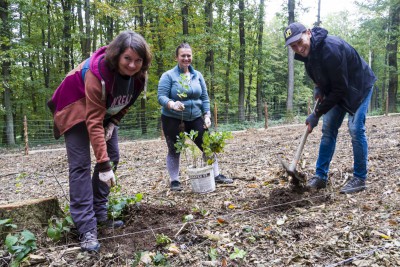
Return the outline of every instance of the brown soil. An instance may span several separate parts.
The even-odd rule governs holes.
[[[120,144],[121,158],[117,174],[124,195],[133,195],[140,192],[145,195],[139,206],[132,206],[124,213],[125,227],[113,230],[103,229],[98,232],[102,251],[98,254],[80,253],[77,236],[74,231],[57,243],[46,238],[46,228],[41,232],[36,231],[38,250],[33,254],[44,257],[39,266],[131,266],[137,252],[163,252],[171,266],[336,266],[342,265],[371,266],[400,266],[399,241],[400,225],[400,116],[367,118],[367,133],[369,144],[369,165],[368,190],[350,195],[339,194],[340,187],[352,173],[352,146],[345,122],[340,131],[335,155],[331,164],[330,183],[327,189],[316,191],[294,190],[279,160],[290,162],[300,141],[305,125],[296,125],[259,130],[253,129],[234,133],[234,139],[230,140],[225,153],[218,157],[222,173],[234,179],[234,185],[218,185],[216,191],[204,195],[191,192],[190,184],[185,173],[186,159],[182,160],[182,178],[184,191],[176,193],[169,191],[167,173],[165,167],[166,146],[164,140],[140,141]],[[41,151],[32,151],[28,157],[19,153],[1,154],[0,179],[0,204],[33,198],[56,196],[63,204],[68,202],[68,170],[65,149],[49,149]],[[308,177],[312,176],[318,152],[320,126],[309,136],[297,170]],[[168,236],[179,249],[177,254],[171,253],[167,248],[157,245],[155,237],[158,233]],[[6,266],[11,256],[0,248],[0,266]],[[230,259],[237,248],[247,252],[243,258]],[[216,260],[212,262],[208,254],[212,248],[217,250]],[[188,225],[183,222],[183,216],[192,214],[194,218]],[[30,221],[23,225],[18,225],[19,229],[30,229]]]

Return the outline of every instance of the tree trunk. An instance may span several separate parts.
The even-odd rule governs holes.
[[[293,105],[294,87],[294,53],[292,49],[288,46],[288,85],[287,106],[287,111],[288,113],[292,113],[293,109]],[[294,21],[295,0],[288,0],[288,6],[289,24],[293,23]]]
[[[40,199],[32,199],[19,202],[2,205],[0,205],[0,218],[8,218],[12,219],[12,223],[16,224],[20,229],[38,230],[42,231],[43,225],[47,225],[49,220],[52,216],[61,217],[65,216],[60,208],[58,199],[53,197],[48,198]]]
[[[389,112],[394,113],[392,112],[397,112],[397,102],[398,80],[398,65],[397,61],[398,49],[398,42],[400,34],[399,35],[400,17],[400,5],[394,3],[390,6],[389,15],[390,22],[389,35],[389,42],[387,46],[388,55],[389,75],[388,97],[389,103]]]
[[[146,106],[147,82],[144,89],[143,96],[141,99],[141,111],[139,112],[140,116],[140,121],[142,132],[142,134],[147,134],[147,127],[146,110]],[[144,36],[144,16],[143,1],[141,0],[137,0],[138,6],[138,19],[140,28],[138,32]]]
[[[12,111],[11,90],[10,85],[9,87],[10,74],[11,58],[9,57],[9,53],[11,49],[10,45],[12,33],[11,32],[11,19],[9,14],[10,10],[9,11],[10,6],[8,0],[0,0],[0,11],[1,23],[0,28],[2,39],[1,47],[3,55],[1,67],[2,69],[2,87],[4,88],[3,97],[3,101],[5,112],[5,133],[6,143],[9,145],[15,145],[14,130],[14,123]]]
[[[263,58],[264,60],[263,51],[263,33],[264,17],[265,13],[264,8],[264,0],[260,0],[259,9],[260,9],[258,19],[258,34],[257,32],[258,37],[257,46],[258,46],[257,65],[257,86],[256,91],[257,113],[257,120],[260,121],[264,118],[263,117],[262,113],[264,108],[262,97],[262,89],[264,84],[263,71],[262,71],[264,67],[263,64]]]
[[[63,11],[64,26],[63,27],[63,56],[64,68],[64,72],[67,73],[69,72],[71,68],[70,64],[71,44],[71,21],[72,5],[71,0],[61,0],[62,7]]]
[[[232,54],[232,41],[233,21],[233,0],[230,0],[229,3],[229,23],[228,42],[227,61],[225,75],[225,106],[224,104],[225,112],[225,120],[227,120],[229,115],[229,110],[230,96],[229,98],[230,90],[230,78]]]
[[[89,11],[90,5],[89,0],[84,0],[84,12],[82,12],[82,1],[80,0],[78,1],[77,2],[77,10],[78,22],[79,30],[81,34],[80,40],[82,59],[87,59],[90,55],[90,15]],[[83,13],[85,16],[85,23],[84,23],[82,15]]]
[[[183,35],[187,35],[189,34],[188,25],[188,11],[189,7],[188,5],[188,1],[184,0],[182,0],[181,14],[182,16],[182,23]]]
[[[321,23],[320,18],[321,4],[321,0],[318,0],[318,7],[317,16],[317,20],[314,24],[314,26],[319,27]]]
[[[214,87],[214,50],[211,47],[206,54],[205,65],[210,74],[210,78],[208,82],[208,88],[209,96],[211,100],[214,100],[215,96]],[[207,24],[206,29],[206,33],[209,37],[210,40],[212,38],[213,30],[212,31],[213,24],[213,0],[207,0],[205,4],[205,13]],[[213,46],[209,45],[208,48]]]
[[[238,102],[239,108],[238,106],[239,116],[239,121],[243,122],[245,119],[244,105],[245,89],[244,70],[245,72],[245,54],[246,50],[245,45],[245,38],[244,19],[244,15],[245,9],[244,4],[244,0],[239,0],[239,38],[240,42],[239,63],[239,98]]]

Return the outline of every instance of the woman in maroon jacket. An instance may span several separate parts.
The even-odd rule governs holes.
[[[48,104],[54,116],[54,133],[56,140],[63,134],[65,139],[69,168],[70,208],[71,215],[75,225],[80,233],[81,249],[88,251],[98,251],[100,247],[97,237],[97,223],[111,227],[119,227],[123,226],[123,221],[111,221],[107,219],[107,204],[110,188],[115,182],[114,174],[119,160],[118,135],[118,124],[122,118],[144,89],[146,76],[151,60],[151,53],[148,45],[142,36],[132,31],[123,31],[109,45],[99,49],[89,58],[80,64],[67,75],[55,92]],[[92,178],[91,175],[90,144],[97,159]]]

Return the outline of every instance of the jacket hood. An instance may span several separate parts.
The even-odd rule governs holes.
[[[315,27],[310,31],[312,32],[311,43],[312,47],[315,48],[316,48],[321,45],[328,35],[328,31],[326,29],[319,27]]]
[[[93,53],[90,59],[90,69],[93,74],[100,80],[104,80],[107,86],[112,82],[111,78],[113,77],[112,73],[107,66],[106,61],[105,63],[104,57],[106,53],[107,46],[103,46]]]

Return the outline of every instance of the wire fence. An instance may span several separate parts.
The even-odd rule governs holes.
[[[288,124],[303,123],[306,117],[309,113],[311,103],[311,101],[294,104],[292,112],[287,112],[286,103],[271,103],[265,104],[261,112],[257,112],[256,108],[251,109],[248,107],[243,109],[243,115],[239,115],[239,106],[221,105],[213,105],[211,109],[213,120],[213,129],[217,129],[223,131],[232,131],[245,130],[251,128],[265,128],[273,126]],[[2,128],[3,138],[0,138],[0,148],[7,149],[11,148],[19,150],[26,149],[40,149],[45,146],[54,145],[64,145],[64,137],[56,141],[53,136],[53,120],[31,120],[27,114],[24,120],[14,121],[14,125],[15,145],[9,146],[4,138],[6,129],[4,122],[0,122],[0,130]],[[119,128],[119,137],[120,141],[126,141],[150,139],[158,138],[162,136],[161,123],[161,110],[145,111],[137,109],[132,109],[123,119]]]

